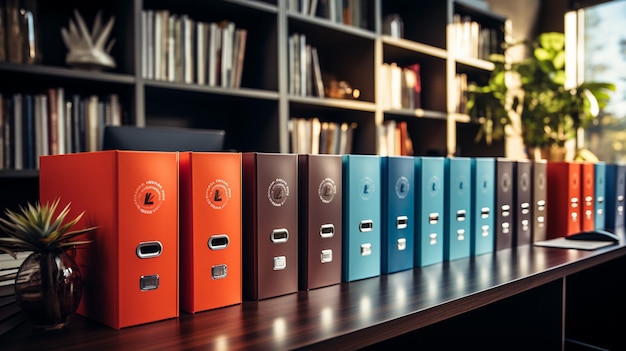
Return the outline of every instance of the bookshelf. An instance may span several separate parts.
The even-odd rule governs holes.
[[[475,77],[489,74],[488,62],[478,59],[458,59],[448,41],[448,29],[457,11],[497,29],[506,22],[503,17],[462,4],[459,0],[407,2],[400,0],[377,0],[345,1],[350,10],[329,9],[337,0],[318,0],[316,12],[309,8],[316,1],[272,0],[225,0],[206,2],[187,0],[156,0],[108,1],[51,0],[37,2],[36,18],[39,55],[35,64],[5,61],[0,62],[0,80],[7,83],[0,88],[3,100],[16,95],[46,95],[50,89],[63,88],[65,100],[73,102],[72,109],[79,109],[74,96],[82,100],[95,96],[102,100],[113,94],[120,100],[122,123],[143,126],[169,126],[226,130],[226,149],[241,151],[292,152],[289,122],[292,118],[318,118],[321,123],[353,126],[351,152],[357,154],[378,154],[382,143],[380,129],[388,121],[405,123],[416,155],[434,155],[482,153],[500,157],[503,150],[473,146],[473,124],[458,121],[449,106],[452,92],[451,79],[458,71],[472,71]],[[142,25],[147,13],[165,12],[177,18],[184,16],[196,23],[218,23],[228,21],[247,31],[246,43],[240,84],[238,88],[199,83],[198,79],[171,79],[148,73],[155,63],[154,42],[150,50],[148,30]],[[110,53],[116,63],[115,68],[97,71],[75,69],[65,63],[67,51],[61,36],[61,28],[67,28],[75,10],[79,11],[89,28],[100,11],[105,22],[113,16],[115,21],[111,35],[115,40]],[[331,86],[331,81],[343,81],[360,92],[358,97],[338,98],[321,97],[317,94],[295,94],[290,90],[289,39],[293,34],[305,35],[307,43],[316,48],[325,91]],[[389,108],[382,103],[380,65],[392,62],[405,66],[418,63],[420,67],[421,96],[414,108]],[[0,168],[0,209],[17,207],[38,200],[38,173],[36,168],[15,169],[10,163]],[[404,36],[400,39],[383,34],[383,18],[394,13],[403,14]],[[300,4],[307,4],[310,11],[300,9]],[[3,108],[3,115],[8,116],[11,111]]]

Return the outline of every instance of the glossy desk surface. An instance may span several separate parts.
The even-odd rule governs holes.
[[[331,346],[335,349],[359,348],[418,329],[469,311],[625,255],[626,247],[623,240],[618,244],[592,251],[523,246],[513,250],[506,249],[494,253],[425,267],[288,295],[260,301],[245,301],[239,305],[193,314],[183,313],[177,318],[119,330],[115,330],[76,315],[65,330],[57,332],[34,332],[27,322],[0,338],[0,348],[4,350],[95,350],[212,349],[216,350],[249,349],[271,350],[305,348],[320,349]]]

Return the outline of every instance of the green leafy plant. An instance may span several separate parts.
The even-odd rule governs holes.
[[[492,72],[488,85],[484,86],[473,84],[468,88],[468,110],[471,118],[481,124],[482,135],[476,136],[488,138],[490,130],[493,138],[503,136],[502,129],[511,122],[509,112],[516,111],[521,115],[522,135],[526,147],[535,147],[564,146],[566,141],[575,137],[579,128],[585,128],[607,104],[611,97],[610,92],[615,91],[615,85],[611,83],[597,82],[585,82],[574,87],[566,87],[565,62],[565,37],[563,33],[547,32],[539,35],[534,42],[506,43],[507,47],[523,44],[531,45],[532,55],[522,61],[509,63],[505,61],[504,55],[493,55],[489,58],[494,62],[495,68]],[[509,81],[518,81],[517,86],[511,87]],[[511,74],[510,79],[504,79]]]
[[[78,236],[96,229],[98,227],[90,227],[78,230],[71,230],[80,220],[84,214],[84,211],[71,220],[65,221],[70,211],[69,203],[55,217],[54,215],[61,199],[57,199],[51,203],[42,204],[38,202],[34,205],[29,203],[25,206],[20,206],[18,213],[8,209],[4,212],[7,218],[0,218],[0,228],[7,236],[0,236],[0,250],[11,255],[15,258],[18,251],[48,252],[66,249],[90,243],[92,240],[73,240]]]

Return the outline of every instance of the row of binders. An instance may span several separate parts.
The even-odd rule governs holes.
[[[82,224],[98,226],[93,243],[76,255],[86,284],[78,313],[117,329],[179,316],[179,310],[193,313],[241,303],[243,299],[258,300],[381,275],[505,249],[521,248],[538,240],[571,234],[586,228],[623,226],[625,165],[512,160],[494,158],[248,153],[100,151],[42,157],[40,161],[40,201],[59,199],[72,204],[72,211],[87,211]]]

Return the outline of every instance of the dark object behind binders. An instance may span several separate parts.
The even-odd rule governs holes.
[[[223,151],[224,147],[225,132],[224,130],[165,127],[112,126],[106,126],[104,130],[103,145],[103,150],[129,150],[152,151],[183,151],[206,152]]]

